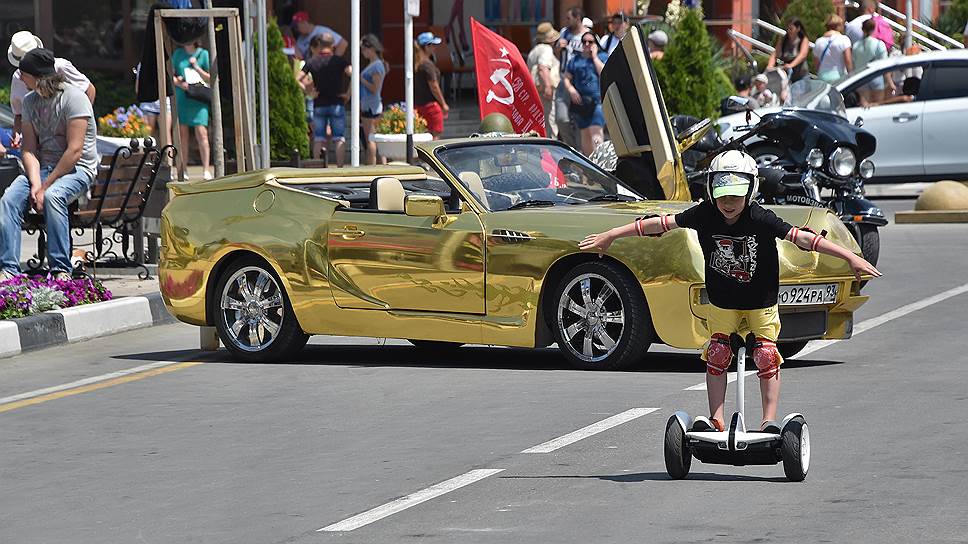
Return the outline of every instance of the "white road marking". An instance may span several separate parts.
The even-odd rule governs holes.
[[[344,520],[319,529],[316,532],[340,532],[351,531],[450,492],[473,483],[500,472],[505,469],[477,469],[431,486]]]
[[[11,396],[0,398],[0,405],[6,404],[71,389],[95,383],[109,380],[153,369],[180,363],[181,361],[161,361],[123,370],[92,377],[86,378],[72,382],[27,392]]]
[[[903,306],[873,318],[868,319],[856,325],[853,330],[853,337],[879,326],[952,297],[968,292],[968,283],[962,285],[912,303]],[[789,358],[791,360],[800,358],[841,341],[842,340],[818,340],[810,342],[807,347],[797,354]],[[696,390],[706,390],[705,382],[683,389],[689,391]],[[731,373],[728,382],[735,381],[735,373]],[[745,376],[754,375],[756,371],[747,371]]]
[[[697,384],[684,389],[684,390],[688,391],[699,390],[706,391],[706,385],[704,381],[703,383]],[[727,372],[727,383],[731,383],[736,381],[736,372]],[[745,371],[744,378],[754,374],[758,371]]]
[[[656,411],[660,408],[633,408],[562,436],[522,451],[523,454],[534,453],[548,453],[588,437],[637,418],[651,413]]]

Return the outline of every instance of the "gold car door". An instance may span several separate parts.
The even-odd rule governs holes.
[[[337,210],[330,221],[327,247],[333,296],[337,305],[343,308],[364,308],[480,314],[485,313],[484,280],[483,227],[476,213],[469,211],[447,215],[442,218],[409,216],[403,213],[369,211]]]

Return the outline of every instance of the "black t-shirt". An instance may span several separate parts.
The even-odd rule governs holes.
[[[343,104],[343,99],[339,96],[345,88],[344,82],[345,70],[350,64],[344,57],[333,55],[328,56],[315,56],[307,61],[302,68],[302,72],[311,74],[318,94],[314,101],[315,107]]]
[[[428,104],[437,101],[430,90],[430,83],[440,79],[440,71],[432,61],[428,60],[424,60],[417,67],[414,73],[414,104],[419,105]]]
[[[710,302],[719,308],[744,310],[766,308],[776,304],[779,285],[779,273],[778,256],[775,239],[782,239],[786,237],[792,226],[755,202],[744,209],[736,223],[728,226],[723,216],[712,201],[707,200],[674,216],[677,226],[696,230],[705,260],[705,283]]]

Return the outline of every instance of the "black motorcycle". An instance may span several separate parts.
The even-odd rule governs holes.
[[[715,155],[729,149],[744,149],[758,160],[760,179],[759,201],[766,204],[785,204],[804,205],[832,209],[850,229],[867,260],[876,265],[879,254],[879,228],[889,223],[882,211],[864,196],[863,182],[874,175],[874,165],[869,158],[875,151],[876,141],[874,136],[861,128],[862,121],[852,124],[847,120],[842,97],[834,88],[818,80],[802,80],[791,86],[791,104],[778,112],[763,115],[756,124],[748,124],[755,113],[748,106],[748,98],[730,97],[727,103],[731,110],[746,112],[747,125],[733,128],[740,136],[724,143],[711,131],[682,156],[694,197],[703,198],[705,191],[704,170]],[[678,116],[672,120],[676,130],[692,124],[695,118]]]

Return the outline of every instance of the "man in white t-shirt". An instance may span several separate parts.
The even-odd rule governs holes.
[[[553,46],[559,38],[559,33],[555,30],[550,22],[541,22],[536,29],[535,41],[536,45],[529,53],[527,63],[535,83],[544,111],[546,137],[556,139],[558,135],[557,123],[555,118],[554,101],[555,92],[560,82],[560,68],[559,61],[555,54]]]
[[[15,148],[19,146],[22,135],[22,122],[23,100],[29,90],[21,77],[19,66],[20,61],[26,53],[36,48],[42,48],[43,44],[39,38],[28,31],[20,31],[13,35],[8,51],[8,60],[13,66],[19,68],[12,74],[10,93],[10,103],[14,118],[13,136],[11,146]],[[93,105],[96,95],[96,89],[89,79],[75,67],[69,60],[61,58],[54,58],[54,70],[64,78],[65,82],[85,93]]]

